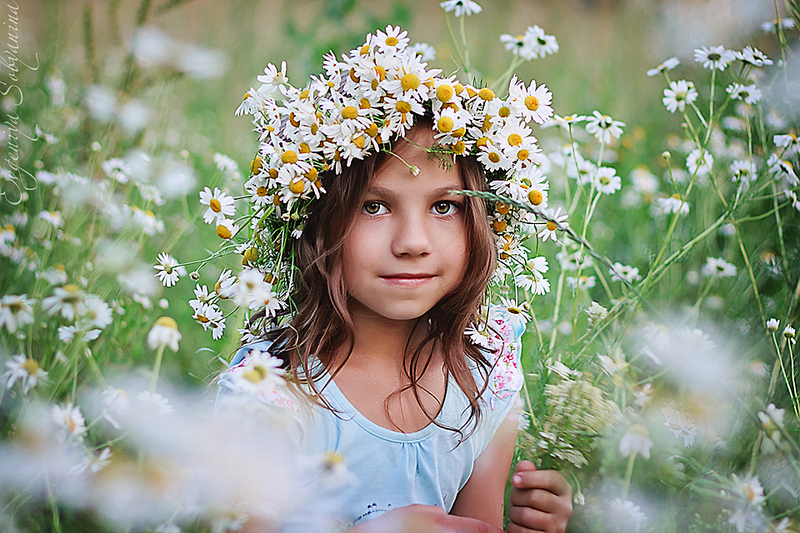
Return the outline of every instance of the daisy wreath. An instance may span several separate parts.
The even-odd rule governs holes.
[[[392,142],[403,137],[423,114],[432,119],[435,143],[430,150],[445,165],[452,165],[458,157],[475,156],[485,170],[491,192],[474,194],[485,197],[498,251],[498,267],[491,283],[513,298],[504,298],[501,305],[512,314],[525,312],[525,291],[538,296],[549,291],[549,282],[543,277],[549,268],[544,257],[529,257],[531,251],[521,244],[530,237],[555,240],[555,231],[567,228],[566,215],[547,209],[549,183],[540,166],[543,158],[531,127],[543,124],[553,116],[552,95],[545,85],[526,84],[511,74],[525,56],[515,49],[511,67],[497,82],[508,83],[506,98],[498,96],[492,89],[460,82],[455,75],[443,75],[441,69],[429,68],[423,58],[426,46],[409,47],[408,33],[395,26],[367,35],[364,44],[337,58],[331,51],[323,57],[324,74],[314,76],[300,89],[289,82],[284,61],[279,68],[271,63],[257,79],[263,85],[248,90],[235,114],[251,116],[260,143],[250,166],[251,175],[244,185],[249,214],[235,219],[234,199],[217,189],[200,192],[201,203],[208,207],[202,218],[216,227],[217,235],[224,241],[220,250],[207,260],[231,251],[242,255],[243,271],[238,277],[226,269],[211,291],[199,284],[190,303],[198,321],[218,339],[226,326],[217,302],[226,298],[273,323],[292,310],[291,300],[294,262],[292,241],[301,236],[309,204],[325,193],[325,176],[338,175],[356,159],[362,159],[380,151],[390,152]],[[243,332],[245,342],[260,335],[258,326]],[[169,275],[174,265],[162,262],[163,275]],[[409,165],[409,172],[416,174],[420,170]]]

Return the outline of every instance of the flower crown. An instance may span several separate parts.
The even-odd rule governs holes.
[[[542,155],[530,125],[545,123],[553,114],[552,95],[544,85],[526,84],[512,76],[505,99],[490,88],[461,83],[455,75],[443,76],[440,69],[429,69],[417,47],[409,48],[407,32],[389,25],[386,30],[367,35],[364,44],[338,59],[332,52],[324,56],[324,75],[312,76],[303,89],[290,85],[284,61],[279,69],[271,63],[257,79],[262,85],[247,91],[235,114],[252,115],[260,146],[250,166],[251,176],[244,186],[250,199],[250,239],[237,247],[246,269],[235,284],[217,283],[220,297],[248,294],[236,302],[255,311],[265,310],[268,319],[284,308],[291,293],[293,262],[291,240],[301,236],[308,205],[325,193],[323,175],[340,174],[354,161],[391,148],[391,143],[405,135],[419,117],[426,116],[433,122],[434,143],[430,150],[450,164],[459,156],[475,156],[485,170],[491,192],[477,194],[487,198],[499,259],[493,283],[503,285],[507,276],[513,276],[513,284],[538,295],[549,291],[549,284],[543,276],[548,266],[543,256],[528,260],[528,249],[520,244],[531,236],[556,239],[556,230],[565,228],[565,215],[547,210],[548,183],[540,167]],[[219,237],[231,240],[241,229],[225,216],[221,198],[207,189],[208,222],[216,222]],[[409,171],[416,174],[420,169],[409,165]]]

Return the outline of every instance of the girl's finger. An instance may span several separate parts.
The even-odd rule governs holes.
[[[447,519],[444,522],[447,529],[460,533],[504,533],[502,530],[483,521],[471,518],[461,517],[453,515],[448,515]]]
[[[533,471],[524,471],[515,473],[512,477],[512,485],[519,489],[540,489],[547,490],[557,495],[565,495],[571,493],[571,487],[564,477],[558,472],[551,470],[535,470]]]
[[[541,489],[531,489],[527,490],[512,490],[510,497],[510,503],[515,506],[530,507],[542,511],[551,513],[560,510],[563,505],[561,501],[561,497],[547,490]]]
[[[509,517],[512,522],[517,525],[533,531],[553,532],[557,530],[554,518],[552,514],[528,507],[512,506],[509,512]]]

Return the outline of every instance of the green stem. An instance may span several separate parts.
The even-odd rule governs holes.
[[[165,348],[166,344],[161,344],[158,348],[154,365],[152,378],[150,392],[154,392],[156,389],[156,387],[159,376],[163,355]]]
[[[638,453],[632,452],[628,460],[622,493],[621,500],[627,500],[627,498],[631,482],[635,459]]]

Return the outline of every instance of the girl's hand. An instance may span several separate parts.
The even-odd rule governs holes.
[[[503,531],[485,522],[476,519],[457,516],[447,514],[441,507],[427,505],[415,504],[390,511],[375,519],[367,521],[347,530],[345,533],[504,533]]]
[[[564,533],[572,512],[572,489],[564,477],[555,470],[538,471],[530,461],[521,461],[516,467],[512,479],[512,489],[510,499],[509,522],[507,527],[508,533],[527,533],[531,531],[540,531],[548,533]]]

